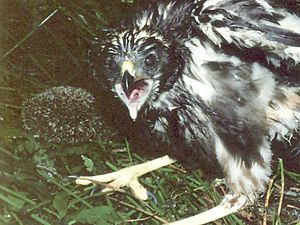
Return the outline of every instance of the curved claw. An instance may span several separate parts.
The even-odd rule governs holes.
[[[148,197],[150,197],[154,203],[155,204],[157,204],[157,198],[156,197],[152,192],[148,191],[147,192]]]

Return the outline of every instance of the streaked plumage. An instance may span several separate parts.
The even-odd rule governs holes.
[[[274,138],[282,140],[290,137],[300,124],[300,95],[299,79],[300,67],[300,19],[296,12],[284,8],[280,1],[252,0],[205,0],[183,1],[154,2],[145,7],[139,12],[113,29],[109,29],[105,38],[99,42],[100,50],[93,54],[94,77],[116,96],[128,109],[130,116],[137,124],[142,123],[145,128],[140,132],[148,133],[171,146],[173,157],[193,157],[199,159],[199,164],[218,162],[225,174],[228,186],[233,194],[237,196],[243,194],[253,199],[257,193],[264,190],[271,173],[270,163],[272,156],[270,145]]]

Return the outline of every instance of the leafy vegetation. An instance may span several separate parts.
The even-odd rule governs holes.
[[[67,176],[77,174],[101,174],[146,161],[148,157],[132,152],[126,140],[115,135],[112,129],[109,138],[103,138],[90,143],[71,144],[54,144],[42,142],[33,135],[25,132],[22,128],[21,116],[22,102],[26,99],[51,87],[66,85],[86,88],[88,68],[88,52],[91,40],[95,37],[101,38],[101,30],[130,12],[133,5],[132,1],[108,0],[63,1],[57,0],[2,0],[0,28],[1,37],[0,44],[0,172],[1,179],[0,190],[0,224],[71,224],[159,224],[193,215],[212,207],[220,202],[226,191],[223,184],[205,179],[200,170],[186,171],[178,164],[160,169],[141,178],[141,183],[154,194],[148,201],[142,202],[133,197],[129,191],[104,194],[100,192],[101,186],[78,186]],[[264,219],[271,224],[296,224],[300,216],[300,174],[286,170],[283,162],[279,161],[277,169],[275,161],[274,176],[268,191],[255,205],[227,218],[212,224],[256,224]],[[268,208],[263,210],[266,201]]]

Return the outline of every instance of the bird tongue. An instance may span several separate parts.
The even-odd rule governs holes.
[[[137,81],[133,83],[129,89],[128,89],[126,94],[129,101],[130,102],[137,102],[144,96],[146,91],[148,90],[149,86],[148,81],[147,83],[146,79],[142,79],[142,80]]]
[[[134,89],[130,94],[128,98],[130,100],[135,101],[139,99],[143,94],[144,90],[142,89]]]
[[[132,119],[135,120],[137,116],[137,113],[139,109],[140,103],[141,98],[142,98],[147,90],[148,86],[148,83],[143,80],[140,80],[135,83],[134,87],[128,95],[129,105],[129,112]]]

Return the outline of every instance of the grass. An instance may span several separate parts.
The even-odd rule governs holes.
[[[216,185],[213,181],[205,179],[200,170],[187,171],[179,164],[160,169],[141,178],[141,182],[156,197],[144,202],[137,200],[129,191],[104,194],[98,191],[102,187],[90,186],[84,187],[75,185],[73,180],[67,179],[67,175],[82,174],[101,174],[146,161],[147,157],[132,151],[130,144],[122,138],[103,139],[90,143],[70,145],[43,143],[22,130],[20,118],[22,103],[25,99],[50,87],[64,85],[83,86],[88,68],[87,56],[90,40],[96,36],[101,36],[101,29],[111,22],[119,20],[124,14],[129,13],[133,3],[129,1],[88,0],[84,1],[30,0],[11,1],[3,0],[0,12],[1,17],[0,28],[1,37],[0,58],[0,172],[1,179],[0,190],[0,224],[69,224],[160,224],[164,222],[177,220],[203,211],[219,203],[225,193],[224,185]],[[286,170],[283,161],[275,162],[274,176],[267,192],[254,206],[211,224],[257,224],[264,219],[267,224],[299,224],[300,190],[300,174]]]

